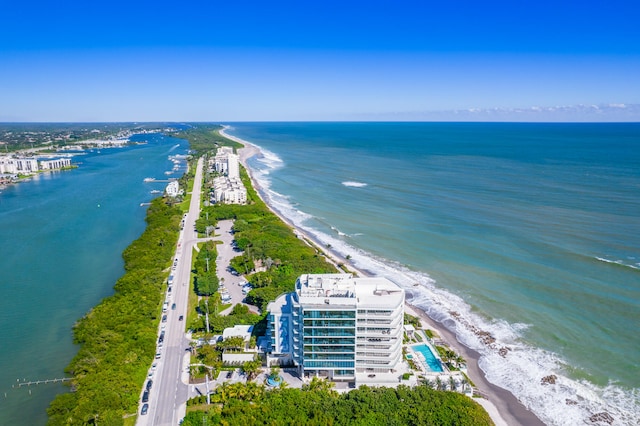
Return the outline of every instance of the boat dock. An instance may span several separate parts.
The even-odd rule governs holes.
[[[31,381],[27,381],[19,382],[19,378],[18,381],[18,387],[35,385],[52,383],[63,382],[71,380],[71,378],[53,378],[55,379],[50,379]],[[11,386],[14,387],[16,386]]]

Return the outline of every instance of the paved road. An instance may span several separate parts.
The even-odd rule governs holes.
[[[178,320],[181,315],[186,319],[187,315],[192,249],[198,239],[194,228],[195,222],[200,212],[200,199],[202,180],[203,158],[198,161],[189,212],[186,216],[184,227],[180,234],[178,245],[174,259],[178,260],[176,267],[171,273],[174,277],[172,291],[167,293],[168,308],[167,313],[167,321],[164,325],[165,335],[160,359],[154,361],[157,365],[157,369],[152,376],[153,384],[149,397],[149,410],[147,415],[139,415],[136,424],[140,426],[155,425],[153,426],[177,425],[184,416],[186,411],[186,401],[189,395],[188,373],[189,352],[185,351],[189,346],[189,340],[185,335],[185,320]],[[175,302],[176,308],[171,308]]]

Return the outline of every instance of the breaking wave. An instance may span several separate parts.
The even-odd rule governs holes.
[[[367,183],[365,183],[354,181],[345,181],[341,183],[343,184],[342,185],[349,187],[363,187],[367,186]]]

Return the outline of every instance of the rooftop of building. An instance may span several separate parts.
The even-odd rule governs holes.
[[[368,277],[358,278],[346,273],[339,274],[306,274],[299,277],[296,284],[296,290],[300,303],[324,305],[378,305],[383,306],[396,305],[404,300],[404,291],[385,277]]]

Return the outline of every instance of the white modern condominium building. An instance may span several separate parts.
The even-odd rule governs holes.
[[[214,158],[209,161],[214,170],[231,178],[239,178],[239,156],[233,153],[233,148],[229,147],[219,147]]]
[[[355,278],[350,274],[306,274],[298,278],[294,292],[283,295],[268,305],[268,335],[270,339],[269,362],[297,366],[304,377],[318,376],[337,381],[357,382],[360,375],[366,376],[377,373],[392,373],[402,364],[403,323],[404,317],[404,291],[386,278]]]
[[[214,179],[213,183],[212,202],[221,203],[246,204],[247,200],[247,192],[240,178],[239,160],[238,155],[234,154],[232,147],[219,147],[216,156],[209,162],[211,167],[216,171],[224,175]]]

